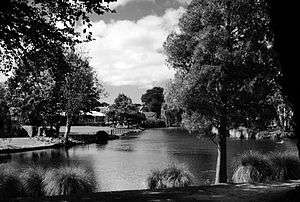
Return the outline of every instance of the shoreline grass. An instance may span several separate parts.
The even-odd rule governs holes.
[[[95,192],[97,185],[93,171],[87,167],[82,166],[75,162],[70,163],[67,165],[60,165],[56,167],[51,167],[45,168],[40,165],[36,165],[32,163],[22,164],[17,163],[5,164],[0,165],[0,201],[2,199],[14,197],[23,197],[27,196],[32,197],[37,197],[57,195],[85,194]]]
[[[282,182],[290,180],[295,180],[300,179],[300,161],[296,155],[288,152],[281,153],[277,152],[263,154],[259,152],[253,151],[250,150],[242,154],[237,161],[233,163],[234,171],[231,179],[233,183],[259,183],[278,182]]]
[[[176,167],[175,165],[171,165],[164,169],[160,170],[153,170],[147,179],[148,188],[151,189],[174,188],[175,187],[185,187],[190,186],[193,182],[192,180],[193,176],[183,167]]]

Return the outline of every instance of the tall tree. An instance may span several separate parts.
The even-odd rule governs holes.
[[[161,114],[162,103],[164,102],[164,95],[163,93],[164,89],[160,87],[153,87],[152,89],[148,89],[145,94],[142,95],[141,100],[148,108],[151,111],[156,113],[156,117],[159,118],[160,118]]]
[[[22,117],[22,121],[33,126],[33,132],[32,136],[36,135],[38,126],[46,124],[46,118],[48,114],[53,114],[56,106],[53,101],[57,102],[60,98],[53,96],[56,94],[54,88],[56,84],[56,80],[53,73],[57,65],[61,65],[63,61],[59,59],[60,55],[54,54],[51,58],[49,53],[44,54],[43,50],[38,50],[36,51],[31,51],[26,54],[18,64],[18,68],[14,70],[12,76],[7,80],[8,90],[8,98],[9,104],[15,116]],[[52,50],[56,53],[56,48]],[[57,69],[63,70],[63,68],[59,68]]]
[[[72,119],[82,111],[86,112],[91,110],[98,104],[97,100],[100,99],[100,96],[103,92],[103,88],[101,84],[98,80],[95,73],[87,60],[83,58],[77,53],[72,52],[66,55],[68,66],[68,72],[66,73],[64,81],[61,90],[62,90],[63,110],[65,112],[66,120],[66,129],[64,135],[65,140],[68,141],[68,138],[70,131],[72,123]]]
[[[226,138],[229,134],[229,129],[242,124],[248,127],[255,126],[261,128],[267,126],[276,115],[276,111],[270,99],[278,89],[276,81],[280,75],[278,60],[273,50],[273,43],[274,37],[271,27],[270,17],[268,13],[268,2],[260,0],[225,0],[193,0],[187,9],[186,13],[181,17],[179,25],[180,31],[169,35],[164,45],[170,66],[176,70],[175,83],[178,103],[182,105],[188,114],[196,113],[219,129],[216,140],[218,152],[216,171],[216,183],[227,181]]]

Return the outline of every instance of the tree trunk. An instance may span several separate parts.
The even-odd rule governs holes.
[[[38,132],[38,126],[33,125],[31,126],[32,130],[31,133],[32,131],[31,137],[33,137],[37,136]]]
[[[59,137],[60,126],[61,125],[57,124],[55,126],[55,136],[58,137]]]
[[[64,138],[67,144],[69,137],[69,135],[71,127],[71,123],[72,119],[70,115],[67,115],[66,120],[66,125],[65,129]]]
[[[226,141],[227,133],[228,133],[226,125],[227,125],[225,119],[221,120],[220,126],[218,131],[217,140],[218,153],[216,169],[216,174],[215,183],[226,183],[227,181],[227,160]]]

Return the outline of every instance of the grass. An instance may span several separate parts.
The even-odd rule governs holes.
[[[237,183],[264,183],[273,181],[280,182],[291,180],[300,179],[300,162],[298,158],[295,154],[289,153],[272,153],[262,154],[258,152],[248,151],[240,156],[240,158],[235,162],[233,167],[235,167],[233,176],[232,177],[232,182]]]
[[[167,188],[182,187],[186,187],[192,184],[192,175],[184,168],[180,168],[173,165],[161,170],[154,170],[150,175],[147,180],[148,185],[149,189],[158,189]]]
[[[67,166],[65,167],[53,169],[47,171],[44,179],[45,189],[46,196],[47,195],[64,195],[79,194],[90,193],[94,191],[96,187],[96,183],[94,179],[93,173],[89,170],[85,168],[77,166]]]
[[[60,165],[57,167],[53,167],[43,168],[42,166],[31,163],[25,164],[16,163],[6,164],[0,165],[0,201],[2,199],[21,196],[25,196],[38,197],[50,195],[62,195],[81,194],[94,192],[97,185],[92,170],[85,167],[81,166],[74,162],[67,165]]]
[[[15,168],[14,165],[9,165],[5,164],[0,166],[0,202],[2,198],[16,197],[24,195],[24,192],[22,184],[18,175],[18,169]]]
[[[300,179],[300,162],[298,156],[295,154],[287,152],[281,153],[275,152],[277,153],[270,153],[269,157],[273,164],[274,165],[274,169],[273,180],[278,181],[283,181]]]
[[[23,170],[20,175],[20,179],[22,183],[23,189],[26,196],[38,197],[43,196],[45,195],[44,186],[45,188],[44,181],[45,170],[39,166],[28,166],[23,169]]]

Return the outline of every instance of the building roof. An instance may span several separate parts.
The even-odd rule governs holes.
[[[106,115],[104,113],[96,111],[91,111],[84,114],[89,115],[95,117],[105,117]]]

